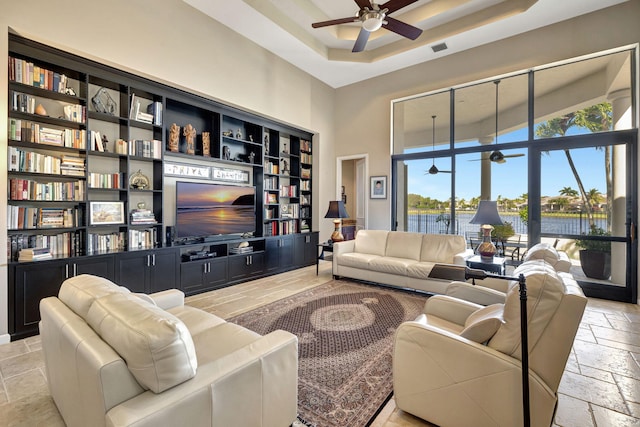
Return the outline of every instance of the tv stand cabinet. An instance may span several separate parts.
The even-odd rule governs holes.
[[[57,294],[64,279],[85,273],[99,275],[137,292],[154,292],[175,287],[190,295],[313,264],[318,235],[313,229],[312,182],[313,178],[312,133],[211,99],[144,78],[15,35],[9,34],[9,106],[7,115],[9,167],[7,171],[8,219],[5,229],[8,246],[8,324],[12,341],[38,333],[40,299]],[[199,180],[255,186],[255,237],[241,237],[177,245],[167,239],[167,212],[176,209],[165,195],[174,192],[176,180]],[[52,249],[53,259],[31,262],[17,261],[20,248],[46,246]],[[42,156],[36,164],[57,164],[56,169],[25,167],[24,159]],[[62,197],[41,198],[36,186],[46,184]],[[217,255],[203,259],[182,256],[190,252],[203,250]],[[244,241],[253,248],[249,253],[235,250]],[[189,139],[182,131],[177,142],[174,129],[191,129]],[[195,171],[180,175],[184,166],[193,166]],[[39,114],[32,106],[46,107],[46,115]]]

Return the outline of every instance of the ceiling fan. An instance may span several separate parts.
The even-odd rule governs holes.
[[[360,9],[355,16],[313,23],[311,27],[316,28],[340,24],[356,22],[360,21],[362,26],[354,46],[351,52],[359,52],[363,51],[371,33],[382,27],[414,41],[422,33],[421,29],[390,17],[388,15],[417,1],[418,0],[390,0],[381,5],[374,3],[369,0],[354,0]]]
[[[494,150],[496,151],[491,152],[488,158],[491,162],[500,163],[505,163],[507,158],[523,157],[525,154],[521,153],[505,155],[499,150]],[[498,144],[498,87],[501,80],[494,80],[495,88],[495,104],[496,108],[495,113],[495,144]],[[484,160],[483,158],[479,160]]]
[[[441,173],[452,173],[451,171],[441,170],[438,169],[435,165],[435,156],[432,160],[432,166],[424,173],[434,175],[440,172]],[[435,151],[435,120],[436,116],[434,114],[432,117],[432,151]]]

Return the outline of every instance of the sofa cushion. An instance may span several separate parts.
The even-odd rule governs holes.
[[[446,234],[423,234],[420,258],[421,261],[429,261],[437,263],[453,263],[453,259],[456,254],[466,251],[466,242],[463,236]]]
[[[378,257],[370,261],[369,265],[369,269],[373,271],[392,274],[406,276],[408,267],[413,264],[417,263],[417,261],[409,259],[384,256],[386,257]]]
[[[459,334],[463,337],[479,343],[484,343],[494,336],[494,335],[503,323],[503,304],[492,304],[473,313],[466,319],[464,330]]]
[[[129,370],[142,386],[156,393],[162,392],[195,376],[197,367],[196,352],[192,338],[183,322],[173,315],[145,301],[127,294],[115,293],[95,300],[88,311],[87,322],[126,362]]]
[[[338,264],[342,266],[363,269],[369,269],[369,264],[371,260],[382,257],[378,255],[366,254],[353,252],[351,253],[345,253],[340,255],[337,259]]]
[[[65,280],[62,284],[59,293],[58,298],[68,306],[71,310],[84,319],[87,319],[87,314],[91,306],[96,299],[115,293],[131,293],[128,289],[119,286],[107,279],[102,277],[91,275],[83,274]]]
[[[354,252],[381,256],[385,255],[386,242],[389,231],[381,230],[360,230],[357,234],[355,240]]]
[[[420,261],[422,262],[417,262],[407,267],[407,276],[420,279],[428,279],[431,271],[436,263],[427,261]]]
[[[402,258],[414,260],[419,260],[422,246],[422,234],[418,233],[404,232],[395,231],[388,234],[386,245],[385,256],[389,257]]]

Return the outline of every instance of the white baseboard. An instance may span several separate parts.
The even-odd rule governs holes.
[[[0,335],[0,345],[10,343],[11,340],[9,339],[11,338],[9,334],[3,334],[5,335]]]

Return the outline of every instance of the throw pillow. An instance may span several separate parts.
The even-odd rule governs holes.
[[[503,323],[503,304],[492,304],[473,313],[467,318],[464,329],[459,335],[465,338],[480,343],[484,343],[491,339]]]

